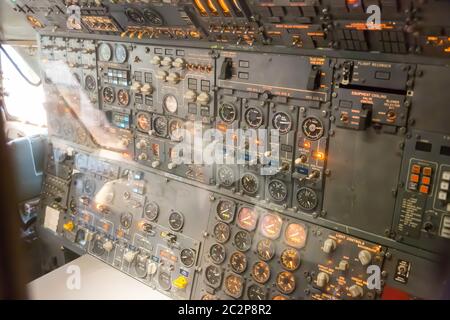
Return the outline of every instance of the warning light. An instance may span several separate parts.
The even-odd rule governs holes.
[[[313,158],[317,159],[318,160],[324,160],[325,158],[325,156],[323,152],[319,152],[317,151],[313,153]]]
[[[311,143],[308,141],[304,141],[303,146],[305,149],[309,149],[311,147]]]
[[[352,8],[356,8],[361,6],[361,0],[346,0],[347,7]]]

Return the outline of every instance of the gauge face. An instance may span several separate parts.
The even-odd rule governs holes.
[[[289,224],[285,231],[285,240],[286,244],[295,248],[303,248],[305,245],[307,237],[307,231],[304,225],[300,224],[292,223],[293,224]]]
[[[184,218],[182,214],[178,212],[175,211],[171,213],[169,217],[169,225],[172,230],[176,231],[180,231],[182,228],[184,224]]]
[[[278,274],[276,280],[276,284],[279,291],[285,294],[289,294],[292,293],[295,289],[296,284],[294,275],[291,272],[285,271]]]
[[[217,266],[213,265],[209,265],[205,270],[205,279],[208,284],[215,288],[219,287],[221,283],[222,277],[221,269]]]
[[[263,261],[268,261],[272,259],[275,253],[275,247],[272,241],[268,239],[263,239],[258,242],[257,247],[257,253],[260,259],[265,260]]]
[[[297,193],[296,197],[297,197],[298,204],[300,208],[306,211],[310,211],[315,209],[317,207],[318,203],[318,199],[317,195],[315,191],[311,189],[306,187],[302,187]]]
[[[162,18],[158,13],[153,10],[149,9],[145,9],[144,12],[144,16],[145,18],[151,25],[156,26],[162,26],[164,22]]]
[[[230,187],[234,184],[235,180],[235,175],[233,169],[227,166],[221,166],[218,170],[218,179],[220,184],[226,187]]]
[[[227,103],[223,103],[219,108],[219,117],[220,117],[222,121],[229,124],[235,121],[237,116],[237,111],[234,105]]]
[[[279,202],[283,201],[287,198],[288,192],[287,187],[285,183],[279,180],[272,180],[268,185],[268,191],[271,198],[275,201]]]
[[[133,217],[131,213],[122,213],[120,217],[120,222],[121,226],[125,229],[129,229],[131,227],[133,219]]]
[[[279,130],[280,134],[286,134],[291,130],[292,126],[292,121],[290,117],[287,113],[283,112],[277,112],[274,116],[272,122],[273,127],[278,130]]]
[[[239,298],[242,294],[244,281],[242,277],[238,276],[239,275],[229,274],[225,279],[225,292],[229,295],[235,298]]]
[[[180,254],[180,259],[184,266],[189,267],[191,267],[195,262],[195,251],[191,249],[183,249]]]
[[[145,19],[143,15],[139,10],[132,8],[127,8],[125,11],[125,13],[129,20],[137,24],[141,25],[145,23]]]
[[[314,117],[310,117],[306,119],[305,119],[302,125],[302,129],[305,136],[310,140],[317,140],[321,138],[323,136],[324,132],[324,128],[322,122],[318,119]]]
[[[266,298],[266,294],[265,289],[257,285],[252,285],[248,288],[247,295],[250,300],[265,300]]]
[[[224,262],[226,257],[226,251],[224,246],[216,243],[211,246],[209,251],[211,260],[215,263],[218,264],[220,264]]]
[[[235,203],[229,200],[221,200],[218,205],[217,208],[217,214],[219,218],[223,221],[227,222],[231,222],[233,220],[235,212]]]
[[[172,140],[175,141],[181,141],[183,137],[183,133],[182,130],[184,127],[184,125],[182,121],[177,119],[173,119],[175,120],[171,120],[169,124],[169,134]]]
[[[153,123],[153,128],[157,136],[164,137],[167,135],[167,128],[168,126],[166,118],[159,116],[158,116],[154,118]]]
[[[95,255],[100,256],[104,255],[106,251],[103,246],[104,242],[102,238],[99,236],[97,237],[95,237],[92,247],[92,251]]]
[[[222,222],[218,222],[214,227],[214,235],[216,240],[220,243],[224,243],[228,241],[230,237],[231,231],[230,232],[230,227],[226,224]]]
[[[288,270],[291,271],[297,270],[300,264],[300,256],[299,252],[295,249],[291,248],[286,248],[282,253],[280,257],[280,260],[283,267]]]
[[[115,92],[113,88],[111,87],[105,87],[103,90],[102,97],[103,95],[103,101],[109,104],[113,103],[115,100]]]
[[[167,111],[173,114],[177,112],[178,108],[178,103],[176,97],[172,95],[168,95],[164,97],[163,104],[164,106]]]
[[[237,225],[241,228],[248,231],[253,231],[256,227],[257,222],[258,218],[258,213],[253,209],[246,207],[242,207],[239,211]]]
[[[282,220],[278,215],[272,214],[267,214],[261,219],[260,226],[260,231],[262,235],[270,239],[276,239],[279,237],[281,230],[283,221]]]
[[[115,51],[115,57],[117,62],[122,64],[126,62],[128,57],[128,52],[125,46],[120,44],[116,46]]]
[[[96,186],[94,181],[90,179],[84,181],[83,191],[87,194],[92,196],[94,193],[96,189]]]
[[[139,113],[137,116],[136,121],[137,127],[139,131],[144,132],[146,133],[150,131],[150,123],[151,125],[150,115],[146,113]]]
[[[242,251],[246,251],[250,249],[251,245],[251,237],[249,233],[245,231],[240,231],[236,233],[234,239],[234,244],[238,250]]]
[[[247,173],[243,175],[241,179],[241,184],[244,191],[249,194],[251,195],[256,194],[259,188],[259,184],[258,179],[255,175],[250,173]]]
[[[263,124],[264,118],[262,113],[259,109],[255,108],[249,108],[245,113],[245,119],[248,125],[252,128],[258,128]]]
[[[247,260],[246,255],[240,252],[235,252],[231,255],[230,260],[230,265],[234,272],[239,273],[239,274],[244,272],[246,270],[247,266]]]
[[[118,92],[117,96],[119,105],[124,106],[128,106],[130,102],[130,98],[129,93],[127,90],[121,89]]]
[[[252,276],[255,281],[261,284],[265,283],[269,280],[270,276],[270,268],[266,262],[260,261],[253,265],[252,272]]]
[[[165,291],[166,291],[170,290],[171,286],[171,276],[168,272],[164,271],[161,271],[158,276],[158,283],[161,289]]]
[[[111,60],[112,56],[112,50],[110,45],[106,43],[102,43],[99,47],[99,59],[100,61],[104,61],[106,62]]]
[[[92,92],[93,91],[95,90],[97,86],[95,78],[91,75],[89,75],[85,77],[85,89]]]
[[[157,203],[155,202],[151,202],[147,204],[144,209],[144,213],[146,218],[151,221],[155,221],[157,218],[159,214],[159,207]]]

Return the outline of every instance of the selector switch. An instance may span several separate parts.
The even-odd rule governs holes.
[[[169,57],[165,57],[161,62],[161,65],[164,66],[168,67],[172,67],[173,61],[173,59]]]
[[[337,245],[335,240],[333,239],[327,238],[329,239],[325,240],[322,248],[322,251],[328,254],[329,254],[335,250]]]
[[[361,250],[358,255],[358,258],[362,265],[364,266],[369,264],[372,260],[372,256],[370,252],[366,250]]]
[[[180,75],[177,73],[170,73],[167,77],[167,81],[170,83],[175,84],[179,83],[180,79]]]
[[[347,260],[341,260],[338,265],[338,269],[343,272],[347,271],[349,267],[349,264]]]
[[[197,98],[197,96],[196,92],[192,90],[188,90],[184,95],[185,100],[187,100],[189,102],[195,102]]]
[[[128,262],[128,263],[132,263],[136,257],[138,252],[136,251],[129,250],[131,251],[127,251],[124,255],[124,260]]]
[[[356,299],[357,298],[361,298],[363,296],[364,292],[362,287],[357,285],[354,285],[349,288],[349,292],[352,298]]]
[[[197,102],[198,102],[203,105],[207,105],[210,101],[210,95],[208,93],[202,92],[197,98]]]
[[[154,56],[151,60],[150,62],[152,65],[159,66],[161,65],[161,58],[158,56]]]
[[[136,92],[134,93],[139,93],[141,91],[142,85],[140,82],[134,82],[131,87],[131,91]]]
[[[141,89],[141,93],[147,95],[152,94],[153,92],[153,87],[149,84],[144,84],[142,88]]]
[[[173,65],[175,68],[184,69],[186,65],[186,64],[185,60],[181,58],[177,58],[173,63]]]
[[[327,273],[323,272],[319,272],[319,274],[317,276],[316,283],[318,287],[323,288],[329,283],[329,275]]]
[[[165,81],[167,80],[168,73],[165,71],[158,71],[156,75],[156,77],[158,80]]]
[[[110,240],[109,240],[105,242],[102,247],[103,247],[104,250],[109,253],[113,248],[114,246],[112,241]]]

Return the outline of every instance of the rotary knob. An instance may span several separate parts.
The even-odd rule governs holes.
[[[144,84],[142,88],[141,89],[141,93],[146,94],[144,95],[148,95],[153,93],[153,87],[149,84]]]
[[[160,161],[156,160],[157,161],[153,161],[151,165],[153,169],[154,168],[158,168],[160,165],[161,164]]]
[[[173,59],[169,57],[165,57],[161,62],[161,64],[162,66],[171,67],[173,63]]]
[[[173,84],[175,84],[179,83],[180,79],[180,75],[177,73],[171,73],[167,76],[166,80]]]
[[[140,161],[144,161],[147,160],[147,154],[143,153],[139,155],[138,158]]]
[[[175,169],[177,166],[177,164],[172,162],[168,164],[168,169],[171,170]]]
[[[367,265],[371,262],[372,258],[372,256],[370,252],[366,250],[361,250],[358,255],[358,258],[363,266]]]
[[[157,72],[156,77],[158,80],[165,81],[167,80],[168,73],[165,71],[158,71],[158,74]]]
[[[140,150],[141,149],[145,148],[147,145],[146,141],[144,140],[140,140],[140,141],[136,143],[136,148]]]
[[[102,247],[103,247],[104,250],[109,253],[113,248],[114,246],[112,241],[110,240],[109,240],[105,242]]]
[[[195,91],[191,90],[189,90],[185,93],[184,97],[186,101],[187,100],[189,102],[195,102],[196,98],[197,100],[197,95]]]
[[[136,92],[134,93],[139,93],[142,87],[142,84],[139,82],[134,82],[131,87],[131,91]]]
[[[161,58],[158,56],[154,56],[151,60],[150,62],[152,65],[159,66],[161,65]]]
[[[202,92],[197,98],[197,102],[198,102],[203,105],[207,105],[210,101],[210,95],[208,93],[204,92]]]
[[[323,288],[329,283],[329,275],[327,273],[323,272],[319,272],[319,274],[317,276],[316,283],[318,287]]]
[[[341,260],[338,265],[338,268],[339,270],[344,272],[348,270],[349,266],[349,264],[347,260]]]
[[[354,285],[349,288],[349,292],[352,298],[359,298],[363,296],[364,292],[362,287],[357,285]]]
[[[138,252],[137,251],[133,251],[131,250],[127,252],[126,252],[123,257],[125,258],[123,259],[129,263],[132,263],[136,257],[136,256]]]
[[[333,239],[327,238],[329,239],[325,240],[322,249],[322,251],[328,254],[329,254],[335,250],[337,245],[336,246],[336,241]]]
[[[177,58],[173,63],[173,65],[175,68],[184,69],[186,65],[186,64],[185,60],[181,58]]]

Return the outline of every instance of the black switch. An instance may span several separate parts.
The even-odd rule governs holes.
[[[223,80],[227,80],[231,79],[232,75],[232,67],[233,63],[231,58],[225,58],[222,64],[220,73],[219,78],[219,79]]]
[[[313,67],[310,72],[309,77],[308,75],[307,90],[312,90],[310,91],[316,90],[319,85],[320,74],[320,70]]]

